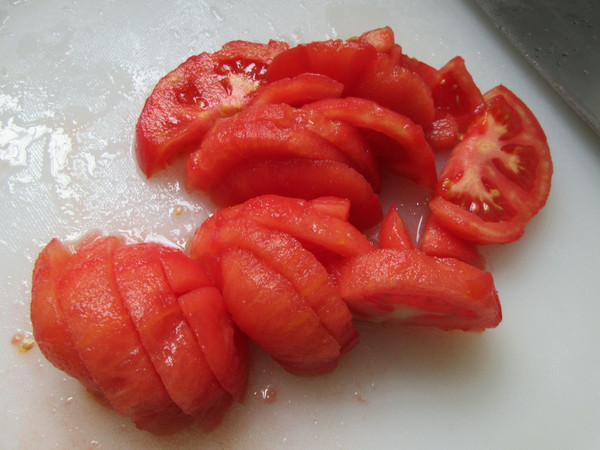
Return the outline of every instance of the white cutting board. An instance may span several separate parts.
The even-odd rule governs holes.
[[[68,448],[341,448],[345,449],[382,448],[504,449],[509,448],[598,448],[600,444],[600,226],[600,142],[468,1],[312,1],[285,2],[258,0],[242,4],[232,1],[4,1],[0,3],[0,267],[0,449]],[[482,91],[502,82],[518,94],[535,112],[548,136],[555,165],[552,191],[546,208],[531,222],[522,241],[511,245],[484,249],[504,308],[504,320],[498,328],[479,335],[425,330],[360,326],[362,341],[333,374],[312,378],[290,377],[256,348],[246,403],[232,408],[221,428],[208,435],[191,429],[170,437],[158,437],[136,430],[130,423],[91,399],[76,381],[66,378],[43,359],[37,347],[23,354],[11,341],[14,335],[31,331],[28,313],[31,269],[38,253],[51,238],[76,239],[91,229],[124,233],[133,240],[157,240],[182,246],[213,209],[201,196],[187,196],[179,182],[180,166],[148,182],[139,173],[131,151],[134,122],[156,81],[192,54],[215,50],[229,40],[285,40],[293,44],[331,38],[345,38],[389,24],[407,53],[439,68],[455,55],[462,55]],[[173,214],[178,205],[184,207],[181,216]]]

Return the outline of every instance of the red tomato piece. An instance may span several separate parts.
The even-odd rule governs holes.
[[[311,201],[311,206],[324,213],[345,220],[349,220],[351,203],[349,199],[329,196],[321,196],[323,197],[316,198]]]
[[[452,149],[458,140],[459,138],[459,126],[455,117],[445,109],[436,109],[436,114],[434,122],[425,130],[425,137],[434,151],[443,151]]]
[[[35,263],[33,275],[30,312],[34,338],[45,358],[60,370],[77,379],[91,391],[98,395],[103,396],[101,389],[90,374],[80,357],[76,346],[71,336],[58,302],[57,284],[60,274],[72,255],[71,251],[61,242],[57,239],[52,239],[39,255]]]
[[[358,97],[371,100],[383,107],[390,109],[409,118],[414,122],[425,128],[431,124],[434,118],[434,102],[431,94],[431,90],[418,74],[398,64],[386,53],[380,52],[374,62],[366,68],[352,84],[347,84],[344,93],[345,97]]]
[[[495,327],[500,323],[502,315],[498,297],[491,274],[455,259],[431,257],[418,250],[405,250],[381,249],[354,258],[343,268],[339,283],[340,293],[355,315],[360,318],[377,321],[393,321],[407,325],[430,326],[444,329],[479,330]]]
[[[249,105],[284,103],[296,107],[315,101],[327,98],[332,98],[341,97],[344,87],[342,83],[324,75],[309,73],[302,73],[291,78],[285,78],[271,82],[265,85],[258,90]]]
[[[347,197],[351,203],[350,222],[360,229],[365,229],[377,224],[383,216],[378,196],[365,178],[354,169],[341,162],[321,160],[290,159],[280,161],[266,160],[239,166],[230,171],[211,192],[211,197],[216,205],[231,205],[265,194],[276,194],[295,198],[312,199],[323,196]]]
[[[105,237],[94,241],[80,248],[64,266],[57,288],[59,303],[71,335],[81,358],[90,374],[101,388],[113,408],[122,415],[131,419],[138,428],[154,431],[187,422],[185,416],[170,398],[144,348],[118,293],[113,274],[112,251],[122,245],[122,241],[114,237]]]
[[[231,169],[240,164],[259,159],[280,159],[299,158],[348,162],[348,158],[334,145],[312,131],[297,126],[295,122],[297,115],[294,108],[282,104],[280,105],[261,105],[261,111],[272,111],[277,107],[278,118],[249,120],[248,116],[254,109],[220,121],[207,133],[201,147],[190,156],[186,169],[186,187],[190,190],[198,189],[204,191],[210,191]]]
[[[400,216],[395,205],[392,205],[382,221],[379,236],[379,248],[403,250],[413,249],[414,247],[412,239],[405,226],[404,222]]]
[[[223,388],[236,400],[240,402],[243,398],[247,382],[249,358],[247,340],[234,324],[226,308],[220,291],[214,287],[209,286],[199,288],[179,297],[178,302],[197,339],[200,346],[212,371]]]
[[[159,253],[160,261],[171,290],[177,295],[184,294],[198,288],[208,286],[212,286],[212,281],[204,268],[196,261],[186,255],[179,249],[160,246]]]
[[[441,173],[439,182],[430,205],[433,214],[442,226],[463,239],[482,244],[505,243],[515,241],[521,237],[528,222],[545,204],[549,193],[553,168],[550,153],[545,135],[534,115],[516,95],[503,86],[499,86],[485,94],[486,106],[478,115],[463,139],[454,149]]]
[[[234,321],[240,329],[267,352],[289,372],[300,375],[312,375],[330,372],[338,365],[340,354],[340,345],[326,330],[313,310],[293,287],[291,281],[272,269],[263,261],[244,249],[229,249],[222,254],[223,290],[223,297]]]
[[[448,112],[456,119],[460,133],[464,132],[475,117],[476,111],[484,102],[483,96],[467,69],[463,58],[458,56],[448,62],[445,66],[440,69],[440,77],[437,83],[432,89],[432,94],[435,107]]]
[[[137,123],[136,132],[136,153],[139,165],[143,173],[150,178],[157,170],[163,168],[176,153],[186,152],[198,145],[204,134],[218,118],[228,116],[238,111],[250,101],[250,94],[256,91],[263,81],[267,65],[272,61],[273,57],[289,47],[286,43],[273,41],[263,44],[240,41],[229,42],[219,51],[211,54],[204,53],[190,58],[159,81],[146,102]]]
[[[341,353],[345,353],[355,346],[358,342],[359,337],[352,323],[352,317],[347,307],[338,295],[337,289],[326,270],[311,252],[305,249],[298,240],[286,233],[270,229],[251,220],[238,219],[227,221],[218,226],[212,240],[217,252],[221,252],[229,248],[243,248],[249,250],[271,268],[289,280],[304,300],[313,310],[326,330],[334,337],[341,347]]]
[[[392,60],[397,64],[417,74],[425,83],[430,89],[437,85],[441,76],[439,71],[433,67],[418,59],[404,54],[401,47],[396,44],[389,53]]]
[[[392,50],[395,43],[395,38],[393,30],[388,26],[371,30],[364,33],[357,38],[349,40],[356,40],[361,43],[367,43],[373,46],[377,51],[386,53]]]
[[[441,226],[438,222],[435,217],[431,216],[426,223],[419,248],[425,253],[431,256],[455,258],[484,270],[485,265],[485,261],[483,257],[479,252],[475,244],[464,240],[456,236]]]
[[[329,40],[327,41],[318,41],[306,44],[300,44],[281,53],[275,57],[269,66],[266,73],[266,81],[271,82],[296,76],[302,73],[315,73],[325,75],[346,85],[355,81],[357,77],[373,63],[377,57],[377,51],[372,45],[364,43],[339,40]]]
[[[117,287],[126,308],[146,350],[169,395],[183,412],[199,420],[204,420],[207,412],[212,410],[215,405],[224,403],[227,396],[219,384],[209,366],[191,328],[188,324],[176,298],[167,281],[160,259],[160,247],[156,244],[145,243],[124,246],[114,251],[114,271]]]
[[[434,188],[437,178],[434,153],[425,139],[422,128],[406,117],[391,110],[380,106],[373,101],[359,98],[345,98],[318,101],[304,106],[304,108],[318,110],[330,119],[345,121],[357,127],[379,133],[388,139],[390,145],[384,149],[378,148],[379,156],[382,160],[382,164],[393,173],[410,178],[420,184]]]

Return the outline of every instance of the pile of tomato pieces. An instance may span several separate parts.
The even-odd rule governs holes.
[[[148,178],[178,157],[186,157],[185,187],[208,193],[219,209],[195,231],[186,253],[156,244],[126,244],[119,237],[91,236],[72,248],[55,239],[41,252],[34,269],[31,314],[35,337],[47,359],[143,429],[160,432],[193,420],[208,429],[218,423],[231,401],[242,401],[248,369],[248,338],[260,346],[288,371],[299,376],[329,373],[360,340],[352,320],[361,319],[454,330],[479,331],[499,325],[502,315],[498,294],[477,245],[513,242],[521,236],[529,220],[544,206],[551,186],[552,164],[545,136],[533,114],[513,93],[501,85],[482,95],[459,56],[438,70],[404,54],[388,26],[348,40],[332,40],[294,46],[272,40],[266,45],[233,40],[217,52],[194,56],[160,80],[144,107],[137,124],[136,154],[140,168]],[[395,205],[384,214],[379,197],[385,172],[408,179],[430,192],[429,214],[418,241],[408,231]],[[435,159],[444,152],[449,157],[438,175]],[[377,239],[369,241],[364,233],[377,227]]]

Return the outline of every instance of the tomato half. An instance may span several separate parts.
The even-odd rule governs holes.
[[[534,115],[516,95],[503,86],[498,86],[485,94],[486,105],[467,132],[464,139],[454,149],[440,175],[440,179],[430,206],[440,225],[466,240],[481,244],[505,243],[514,241],[521,237],[528,222],[545,204],[549,193],[553,168],[549,149],[545,135]]]
[[[144,174],[149,177],[164,167],[175,154],[188,151],[199,143],[204,134],[218,118],[233,114],[249,102],[251,94],[257,90],[263,80],[267,66],[277,54],[289,47],[286,43],[274,41],[264,44],[241,41],[233,41],[226,44],[220,51],[213,53],[204,53],[190,58],[160,80],[146,102],[137,123],[136,130],[136,153],[139,166]]]

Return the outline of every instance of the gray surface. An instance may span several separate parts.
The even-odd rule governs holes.
[[[532,0],[525,2],[518,0],[476,0],[499,29],[504,32],[513,44],[540,72],[600,137],[600,0]]]

